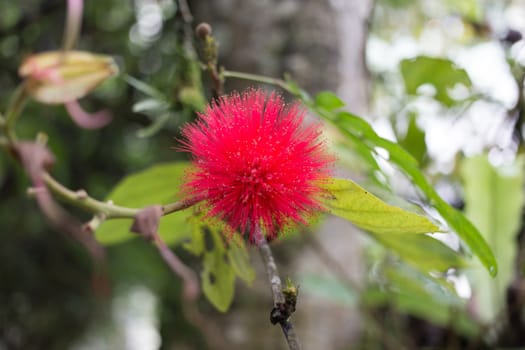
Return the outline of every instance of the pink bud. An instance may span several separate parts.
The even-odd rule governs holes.
[[[23,62],[19,69],[20,76],[26,79],[26,88],[28,93],[36,100],[42,103],[51,104],[60,104],[70,102],[83,97],[89,93],[105,80],[118,72],[118,69],[111,57],[103,55],[97,55],[89,52],[75,51],[52,51],[32,55]]]

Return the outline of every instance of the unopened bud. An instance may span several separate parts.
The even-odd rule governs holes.
[[[32,55],[23,62],[19,69],[19,75],[26,79],[26,88],[28,93],[37,101],[48,104],[60,104],[74,101],[85,96],[105,80],[118,72],[117,66],[112,58],[108,56],[93,54],[89,52],[75,51],[52,51]]]
[[[212,34],[212,29],[211,25],[205,22],[203,22],[196,26],[196,34],[199,38],[204,40],[206,37]]]

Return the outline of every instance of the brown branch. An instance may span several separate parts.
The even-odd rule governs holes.
[[[289,309],[286,299],[282,291],[283,289],[281,281],[273,255],[269,245],[260,228],[256,228],[255,238],[260,253],[263,260],[270,284],[273,298],[274,306],[270,319],[273,324],[278,323],[280,325],[290,350],[300,350],[301,348],[298,337],[290,320]],[[293,305],[293,310],[295,310],[295,305]]]
[[[164,261],[173,272],[183,280],[184,288],[183,297],[185,300],[194,302],[200,293],[199,283],[195,273],[179,259],[160,237],[157,232],[153,237],[153,244],[155,245]]]
[[[209,348],[218,349],[226,349],[228,348],[221,332],[216,325],[210,322],[207,318],[202,315],[197,306],[197,302],[200,292],[199,282],[195,272],[182,262],[160,237],[156,231],[152,238],[153,243],[158,250],[160,255],[172,272],[181,278],[183,282],[182,305],[184,314],[187,320],[201,331],[204,335]]]

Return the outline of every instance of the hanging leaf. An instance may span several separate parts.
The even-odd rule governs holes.
[[[347,219],[360,228],[371,232],[383,234],[416,234],[440,231],[438,227],[425,217],[388,204],[384,202],[372,194],[350,180],[342,179],[333,179],[323,187],[328,191],[329,195],[324,199],[324,203],[331,214]]]
[[[211,304],[215,306],[218,310],[223,312],[227,311],[233,298],[234,292],[235,277],[237,276],[249,286],[255,278],[255,272],[250,264],[248,252],[241,235],[235,234],[225,240],[222,233],[225,228],[224,223],[211,218],[206,218],[204,213],[199,214],[188,219],[192,229],[190,238],[183,243],[182,247],[194,254],[203,258],[203,269],[201,273],[204,294]]]
[[[243,280],[247,285],[251,285],[255,278],[255,272],[250,263],[249,258],[248,252],[242,240],[239,240],[239,242],[232,242],[229,246],[227,252],[228,256],[228,260],[231,266],[237,277]]]
[[[234,271],[229,262],[224,244],[220,234],[216,232],[212,232],[213,246],[211,250],[204,253],[203,260],[203,269],[201,273],[202,286],[204,294],[209,301],[221,312],[226,312],[229,308],[233,299],[234,294],[235,276]]]
[[[138,208],[156,204],[167,204],[178,200],[177,193],[190,163],[182,162],[174,162],[155,165],[143,171],[128,176],[121,180],[107,197],[106,200],[110,200],[117,205]],[[191,227],[187,221],[191,214],[191,210],[184,210],[162,217],[160,221],[159,232],[162,238],[168,243],[175,243],[191,236]],[[99,242],[106,245],[119,243],[138,236],[129,232],[133,219],[114,219],[103,222],[96,232],[96,237]]]
[[[481,230],[493,249],[498,262],[500,274],[493,280],[489,279],[478,270],[472,271],[474,283],[475,299],[477,309],[482,319],[487,322],[495,321],[506,302],[506,291],[514,276],[514,268],[517,251],[516,238],[521,221],[524,199],[523,191],[525,158],[519,157],[512,165],[497,167],[491,165],[486,155],[464,160],[462,165],[461,172],[464,184],[466,209],[467,215]]]
[[[196,256],[200,256],[204,253],[205,249],[205,241],[204,237],[205,233],[202,224],[198,221],[200,218],[192,217],[188,220],[191,225],[191,233],[189,241],[184,242],[182,246],[185,249]]]

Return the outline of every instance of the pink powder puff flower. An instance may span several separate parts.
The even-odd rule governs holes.
[[[303,128],[304,111],[296,104],[287,107],[282,98],[274,93],[268,95],[260,90],[251,90],[241,95],[236,93],[223,97],[219,101],[208,106],[205,112],[199,115],[195,123],[185,126],[182,131],[183,138],[181,150],[191,153],[195,166],[184,186],[186,192],[194,199],[205,199],[209,210],[208,216],[220,218],[233,229],[245,233],[249,230],[250,242],[259,242],[258,232],[264,232],[269,239],[275,238],[282,229],[290,224],[306,223],[306,218],[322,209],[318,198],[324,193],[320,186],[328,178],[334,158],[326,153],[325,145],[320,139],[321,129],[318,123]]]

